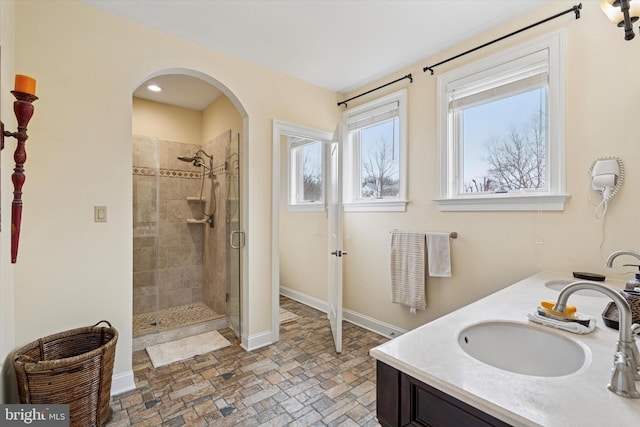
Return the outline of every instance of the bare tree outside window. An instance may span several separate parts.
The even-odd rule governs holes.
[[[546,149],[546,142],[544,126],[545,121],[541,118],[541,114],[536,114],[526,127],[518,129],[513,128],[508,136],[500,140],[489,142],[487,149],[487,160],[491,167],[488,173],[488,179],[495,183],[498,187],[496,191],[508,191],[524,189],[537,189],[545,187]]]
[[[465,192],[483,192],[496,191],[497,187],[496,183],[487,177],[483,177],[482,180],[471,179],[470,183],[465,184]]]
[[[375,147],[369,147],[368,156],[363,155],[362,162],[362,197],[368,198],[381,199],[387,197],[397,197],[399,192],[398,154],[393,152],[396,148],[390,139],[386,134],[379,134]]]
[[[521,190],[538,190],[547,188],[547,152],[548,146],[546,126],[547,121],[544,94],[540,89],[509,98],[487,103],[463,112],[461,120],[465,125],[463,133],[464,148],[463,192],[468,193],[506,192]],[[507,108],[512,112],[518,111],[511,120],[511,124],[507,123],[502,124],[498,118],[504,116]],[[492,120],[490,124],[484,125],[488,120]],[[467,122],[473,123],[467,128]]]
[[[303,197],[304,201],[312,202],[322,200],[322,168],[320,158],[321,160],[321,144],[317,143],[316,145],[305,146],[303,152],[303,163],[302,167],[303,171]]]

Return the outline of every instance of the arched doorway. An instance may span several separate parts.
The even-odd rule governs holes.
[[[242,225],[245,213],[242,202],[247,198],[242,164],[246,164],[247,113],[235,96],[217,80],[203,73],[191,69],[172,68],[152,73],[134,89],[132,99],[133,175],[133,350],[213,329],[229,327],[240,337],[244,336],[242,317],[247,294],[242,279],[245,266],[242,262],[245,242]],[[149,92],[147,86],[152,83],[161,88],[161,92]]]

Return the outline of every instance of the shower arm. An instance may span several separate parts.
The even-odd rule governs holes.
[[[208,169],[211,174],[213,171],[213,156],[208,154],[203,149],[198,149],[194,154],[194,155],[190,157],[186,156],[177,156],[178,160],[191,163],[195,166],[198,167],[202,166],[203,168]],[[203,157],[200,155],[203,155],[209,159],[209,166],[206,166],[203,162]]]
[[[214,156],[210,155],[203,150],[202,149],[198,149],[195,154],[195,157],[198,157],[199,154],[203,154],[205,156],[209,159],[209,169],[212,173],[213,169],[213,157]],[[201,165],[205,167],[207,166],[203,165]]]

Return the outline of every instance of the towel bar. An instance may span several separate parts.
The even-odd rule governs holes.
[[[456,232],[450,232],[449,234],[449,238],[454,239],[456,239],[458,237],[458,233]],[[400,231],[396,229],[390,232],[388,233],[392,233],[394,231]]]

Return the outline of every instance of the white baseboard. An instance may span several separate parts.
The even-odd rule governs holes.
[[[323,301],[316,298],[292,289],[280,286],[280,294],[299,302],[316,309],[327,314],[328,310],[328,305],[326,301]]]
[[[407,332],[406,330],[370,317],[348,309],[343,309],[343,320],[347,321],[353,324],[373,332],[391,339],[399,336]]]
[[[243,336],[242,340],[241,347],[247,351],[251,351],[273,344],[272,334],[271,330],[249,336],[246,340]]]
[[[407,332],[406,330],[356,312],[348,309],[343,309],[343,320],[347,321],[353,324],[388,338],[393,338],[401,335]],[[280,294],[321,311],[327,314],[327,302],[318,299],[292,289],[280,286]]]
[[[129,371],[119,374],[113,375],[112,379],[111,390],[111,395],[113,396],[127,392],[136,389],[134,378],[133,371]]]

